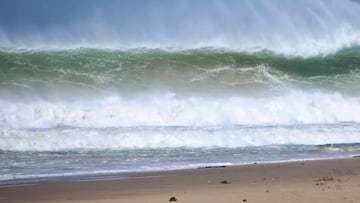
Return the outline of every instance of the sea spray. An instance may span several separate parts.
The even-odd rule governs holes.
[[[142,48],[159,49],[169,48],[192,49],[207,47],[234,49],[238,51],[249,51],[270,50],[278,54],[300,56],[308,56],[332,54],[341,49],[359,45],[360,28],[359,15],[360,4],[356,1],[348,0],[341,1],[333,0],[306,0],[290,2],[258,0],[254,1],[250,0],[208,1],[201,0],[169,1],[138,1],[74,2],[67,1],[54,3],[41,2],[35,9],[21,10],[15,1],[3,1],[3,7],[12,12],[3,12],[4,17],[0,21],[0,46],[4,48],[17,49],[74,49],[84,47],[90,48],[105,49]],[[37,16],[46,16],[47,18],[40,18]],[[21,2],[25,7],[28,3]],[[65,11],[68,15],[64,18]],[[33,2],[29,7],[34,6]]]

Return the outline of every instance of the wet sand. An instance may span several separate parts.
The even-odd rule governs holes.
[[[155,203],[168,202],[171,198],[177,202],[183,202],[194,203],[198,202],[217,203],[270,202],[360,202],[360,158],[326,160],[244,165],[240,166],[216,167],[182,170],[128,174],[124,175],[101,176],[89,178],[80,182],[46,182],[20,186],[0,186],[0,203],[41,202],[69,202],[130,203]]]

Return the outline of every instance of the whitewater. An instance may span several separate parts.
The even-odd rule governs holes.
[[[121,173],[201,167],[212,165],[225,165],[312,159],[325,159],[358,155],[360,151],[360,62],[360,4],[356,1],[303,1],[283,2],[251,1],[205,2],[200,0],[193,2],[129,2],[115,1],[87,4],[84,9],[89,12],[71,11],[78,15],[69,15],[69,21],[63,22],[54,15],[48,23],[32,21],[27,25],[10,25],[0,19],[0,184],[40,181],[48,178],[80,175]],[[142,12],[130,13],[129,8],[137,8]]]

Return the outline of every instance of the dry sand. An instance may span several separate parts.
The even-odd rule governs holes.
[[[145,173],[111,176],[111,178],[120,178],[116,180],[93,181],[85,182],[58,182],[38,183],[33,185],[5,187],[0,187],[0,203],[25,202],[66,202],[133,203],[154,203],[169,202],[171,197],[175,197],[177,202],[200,203],[210,203],[275,202],[279,203],[284,202],[360,202],[360,158],[352,158],[350,159],[342,159],[264,164],[256,164],[240,166],[220,167],[170,171]],[[109,178],[103,175],[104,179]]]

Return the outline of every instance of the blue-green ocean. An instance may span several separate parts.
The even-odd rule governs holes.
[[[62,18],[53,10],[55,5],[40,1],[34,1],[35,6],[26,11],[15,13],[25,2],[17,0],[12,2],[4,0],[13,12],[5,12],[0,22],[0,184],[20,183],[46,180],[50,178],[179,169],[218,165],[246,164],[256,162],[269,162],[350,157],[360,154],[360,4],[356,1],[293,1],[285,3],[281,1],[162,1],[92,1],[84,2],[60,1],[56,3],[59,9],[67,9],[68,17]]]

